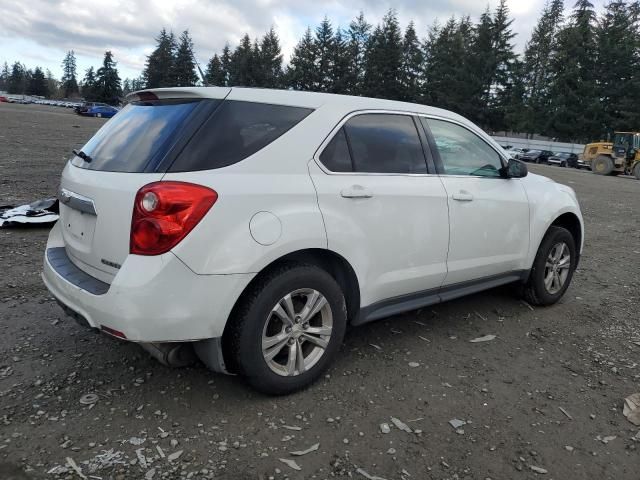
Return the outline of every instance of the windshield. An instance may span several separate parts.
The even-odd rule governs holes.
[[[76,166],[93,170],[119,172],[142,172],[160,162],[177,139],[181,127],[200,101],[182,99],[146,102],[135,102],[128,105],[120,111],[97,132],[81,150],[85,154],[91,158],[91,162],[85,162],[77,156],[71,162]]]
[[[632,139],[633,135],[631,134],[617,133],[614,138],[614,145],[617,146],[624,146],[626,150],[627,149],[632,145]]]

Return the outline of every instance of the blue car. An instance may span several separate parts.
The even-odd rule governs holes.
[[[79,113],[85,116],[97,117],[110,118],[114,116],[119,111],[116,107],[106,106],[95,106],[88,109],[84,112]]]

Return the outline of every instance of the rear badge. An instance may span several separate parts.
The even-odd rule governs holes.
[[[109,261],[105,259],[101,259],[101,263],[105,265],[109,266],[116,269],[120,269],[121,267],[121,265],[117,263]]]

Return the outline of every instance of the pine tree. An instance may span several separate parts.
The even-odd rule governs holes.
[[[335,33],[331,55],[331,61],[333,66],[332,73],[331,92],[341,94],[348,94],[354,92],[356,87],[355,80],[350,74],[353,59],[350,55],[351,52],[348,43],[345,38],[345,34],[339,27]]]
[[[640,79],[640,42],[638,38],[638,10],[632,5],[628,5],[624,0],[617,0],[607,4],[597,27],[597,60],[598,76],[597,97],[601,103],[601,113],[599,121],[602,126],[603,131],[611,134],[616,131],[630,131],[637,130],[640,125],[640,112],[638,108],[640,101],[639,83]]]
[[[29,81],[29,75],[27,70],[25,66],[19,62],[14,62],[11,69],[8,79],[7,91],[11,94],[26,94],[27,88]]]
[[[272,27],[263,37],[260,46],[260,53],[261,87],[268,88],[277,88],[282,86],[282,63],[283,59],[279,39],[274,29]]]
[[[326,16],[316,30],[314,42],[314,49],[316,53],[316,65],[314,71],[315,76],[314,83],[314,90],[322,92],[330,92],[333,88],[334,77],[333,73],[334,63],[334,52],[335,52],[333,27]]]
[[[597,55],[595,16],[593,6],[589,0],[578,0],[571,15],[568,25],[559,32],[556,52],[553,55],[551,67],[553,76],[550,91],[550,110],[547,115],[548,121],[548,133],[563,141],[588,141],[600,137],[603,127],[599,117],[600,102],[597,96],[596,76],[601,71],[597,63]]]
[[[82,82],[82,95],[86,101],[95,101],[97,98],[97,92],[96,77],[95,72],[93,67],[89,67],[85,72],[84,78]]]
[[[187,29],[180,35],[179,44],[175,56],[173,66],[173,80],[175,86],[195,86],[198,81],[198,76],[196,72],[196,67],[193,52],[193,44]]]
[[[544,8],[536,26],[533,31],[531,37],[526,46],[522,68],[522,73],[524,77],[524,95],[522,109],[513,119],[520,131],[531,133],[542,133],[546,125],[546,116],[550,108],[549,87],[552,79],[551,60],[557,46],[557,37],[562,22],[563,0],[551,0]]]
[[[174,70],[175,58],[178,47],[173,32],[168,33],[164,27],[156,39],[157,45],[155,50],[148,56],[143,74],[145,82],[146,88],[170,87],[175,85]]]
[[[73,50],[67,51],[67,53],[62,63],[63,75],[61,81],[62,92],[65,98],[70,98],[78,93],[76,58]]]
[[[97,71],[96,78],[96,91],[99,101],[113,105],[118,104],[122,95],[121,83],[116,66],[117,64],[113,59],[112,52],[107,50],[105,53],[102,67]]]
[[[58,96],[59,82],[55,79],[52,73],[49,69],[46,69],[46,77],[48,96],[49,98]]]
[[[473,74],[470,80],[473,84],[468,113],[471,120],[485,127],[490,123],[490,117],[489,106],[491,102],[492,86],[496,69],[495,55],[493,50],[494,44],[494,24],[492,16],[488,8],[486,9],[473,29],[473,38],[468,59],[468,68]]]
[[[254,63],[255,59],[253,46],[249,35],[245,34],[231,56],[229,72],[230,74],[230,85],[250,87],[255,85],[254,76]]]
[[[216,53],[210,60],[207,66],[205,76],[208,85],[213,86],[225,86],[227,81],[226,77],[226,73],[223,69],[221,60]]]
[[[364,15],[361,11],[357,18],[350,23],[347,34],[348,38],[347,53],[347,61],[349,65],[346,82],[348,86],[346,93],[354,95],[362,95],[364,91],[364,80],[366,64],[366,58],[367,46],[369,42],[370,33],[372,26],[366,22]]]
[[[422,84],[422,76],[424,65],[424,53],[417,36],[414,23],[410,22],[405,31],[403,42],[402,63],[400,80],[402,91],[401,99],[410,102],[418,102],[420,99],[420,95]]]
[[[0,72],[0,91],[3,91],[7,90],[8,86],[9,79],[10,73],[9,67],[7,62],[5,61]]]
[[[389,10],[382,19],[382,23],[376,27],[369,41],[367,52],[366,65],[364,81],[364,94],[373,97],[392,99],[402,99],[402,88],[400,80],[401,73],[403,48],[402,43],[402,36],[395,10]]]
[[[298,90],[313,91],[316,87],[315,82],[316,76],[315,72],[317,55],[315,48],[315,43],[310,28],[307,29],[303,37],[295,48],[288,67],[286,76],[287,80],[287,85],[292,88]]]
[[[49,95],[47,81],[44,73],[42,69],[38,66],[36,66],[31,76],[27,93],[30,95],[45,97]]]
[[[125,78],[125,79],[122,84],[122,95],[125,96],[132,92],[131,81],[129,78]]]

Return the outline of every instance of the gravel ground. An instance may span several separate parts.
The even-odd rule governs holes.
[[[531,169],[574,187],[581,202],[587,229],[584,256],[569,291],[559,304],[550,308],[529,308],[506,287],[350,330],[338,358],[324,379],[305,391],[287,397],[271,398],[252,392],[239,378],[212,374],[200,365],[180,370],[163,367],[136,346],[84,330],[62,313],[40,280],[41,262],[48,229],[0,229],[0,479],[47,478],[139,479],[182,478],[261,479],[273,478],[496,479],[639,479],[640,433],[622,414],[622,398],[640,391],[640,229],[640,182],[625,178],[602,178],[586,172],[535,165]],[[71,149],[82,145],[104,120],[78,117],[69,110],[45,106],[0,104],[0,204],[15,204],[55,195],[61,170]],[[85,393],[97,393],[97,402],[88,406],[79,402]],[[471,339],[487,334],[497,335],[494,341],[470,344]],[[317,445],[317,449],[299,457],[291,453]],[[456,429],[448,422],[454,418],[467,422]]]

